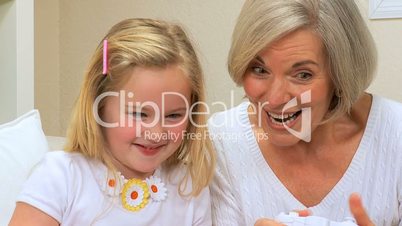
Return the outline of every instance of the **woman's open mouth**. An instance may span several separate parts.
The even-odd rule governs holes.
[[[302,110],[299,110],[299,111],[292,113],[288,113],[278,114],[270,112],[267,112],[270,122],[271,122],[275,125],[279,125],[281,126],[285,125],[289,127],[291,127],[293,123],[291,122],[294,122],[302,112]]]

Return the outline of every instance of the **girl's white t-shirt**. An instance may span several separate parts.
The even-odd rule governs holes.
[[[105,226],[116,225],[120,226],[129,225],[163,226],[211,225],[211,214],[209,188],[204,188],[198,197],[184,197],[179,194],[178,189],[179,183],[184,174],[184,167],[179,167],[171,172],[169,177],[163,169],[158,169],[156,173],[163,181],[167,190],[167,198],[161,202],[151,201],[142,209],[136,212],[129,211],[123,208],[120,198],[108,196],[102,188],[106,180],[108,171],[105,165],[96,160],[89,159],[78,153],[69,153],[62,151],[53,151],[46,154],[46,155],[39,165],[35,167],[32,174],[24,185],[21,193],[16,201],[27,203],[39,209],[57,220],[61,225],[84,226],[88,225]],[[191,179],[187,184],[187,188],[191,190]]]

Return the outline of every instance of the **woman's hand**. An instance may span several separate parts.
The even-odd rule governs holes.
[[[352,193],[349,198],[349,202],[350,210],[353,215],[355,219],[357,224],[360,226],[375,226],[373,222],[370,219],[368,215],[363,206],[362,201],[360,197],[357,193]]]
[[[375,226],[373,222],[370,219],[368,215],[363,206],[362,201],[360,197],[357,193],[352,193],[350,197],[349,198],[349,202],[350,210],[354,217],[358,226]],[[285,225],[270,219],[263,218],[258,220],[257,220],[254,226],[276,226]],[[308,210],[304,211],[298,211],[300,216],[309,216],[310,214]]]

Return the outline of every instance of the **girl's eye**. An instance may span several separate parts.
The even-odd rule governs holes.
[[[302,80],[306,81],[304,80],[309,80],[312,76],[312,74],[307,72],[300,72],[302,73],[299,73],[295,76],[299,79]]]
[[[142,118],[147,117],[147,114],[146,114],[142,112],[133,112],[132,115],[136,118]]]
[[[174,113],[176,114],[170,114],[166,116],[167,118],[174,119],[181,118],[182,116],[182,114]]]

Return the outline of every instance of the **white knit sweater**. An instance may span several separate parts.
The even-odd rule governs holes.
[[[288,212],[292,210],[307,208],[293,196],[280,181],[264,159],[254,136],[247,113],[248,101],[230,110],[213,115],[209,122],[209,127],[218,155],[218,167],[214,181],[211,186],[213,222],[216,226],[252,226],[259,217],[273,218],[281,212]],[[391,101],[374,95],[366,128],[358,149],[349,167],[341,179],[331,191],[318,205],[309,208],[314,215],[328,218],[335,221],[341,221],[351,216],[348,205],[348,197],[353,191],[361,194],[365,206],[371,218],[377,226],[384,225],[402,226],[402,104]]]

